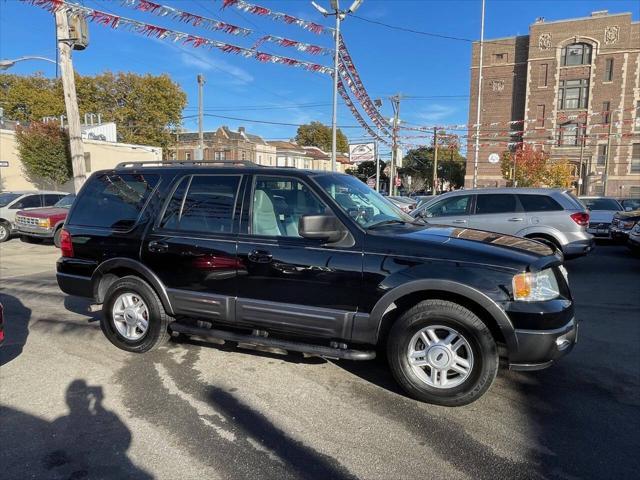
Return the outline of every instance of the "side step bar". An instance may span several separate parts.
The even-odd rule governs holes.
[[[237,342],[251,345],[278,348],[283,350],[300,352],[312,355],[337,359],[358,360],[369,360],[374,359],[376,355],[375,351],[366,351],[360,350],[335,348],[305,343],[270,338],[256,335],[242,334],[228,331],[191,326],[176,322],[169,324],[172,331],[195,336],[215,338],[221,340]]]

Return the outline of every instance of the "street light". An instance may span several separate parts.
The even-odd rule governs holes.
[[[337,145],[337,100],[339,52],[340,28],[341,21],[345,19],[348,14],[353,13],[359,8],[363,0],[354,0],[350,7],[346,10],[340,10],[339,4],[339,0],[330,0],[331,12],[314,1],[311,2],[314,8],[325,17],[330,16],[335,16],[336,22],[334,35],[335,39],[334,66],[333,83],[333,100],[332,123],[332,157],[331,161],[332,171],[336,171]]]
[[[57,62],[51,59],[45,57],[37,56],[24,56],[19,58],[11,60],[7,59],[5,60],[0,60],[0,70],[4,71],[14,66],[16,63],[27,60],[40,60],[50,62],[57,66]]]

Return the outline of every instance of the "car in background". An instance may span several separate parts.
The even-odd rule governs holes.
[[[629,234],[627,242],[627,246],[636,254],[640,253],[640,222],[637,222],[631,230]]]
[[[614,198],[608,197],[579,197],[579,199],[589,211],[590,215],[590,220],[587,232],[599,239],[607,239],[611,238],[610,228],[614,215],[618,212],[623,210],[623,206]]]
[[[388,199],[390,201],[396,206],[402,210],[403,212],[408,213],[416,208],[417,202],[413,199],[409,197],[403,196],[389,196]]]
[[[614,216],[611,225],[611,237],[614,241],[625,244],[631,231],[638,222],[640,222],[640,209],[629,211],[625,211],[617,212]]]
[[[0,243],[7,241],[16,230],[15,218],[18,211],[52,206],[69,193],[56,191],[9,191],[5,192],[0,192]]]
[[[561,251],[567,258],[585,255],[593,249],[594,237],[585,231],[589,221],[589,213],[583,204],[567,190],[539,188],[494,188],[492,189],[468,189],[449,192],[435,197],[411,213],[415,218],[421,218],[430,223],[477,229],[518,236],[537,240],[552,246]]]
[[[60,247],[60,236],[61,230],[70,208],[75,200],[75,195],[66,195],[51,207],[46,207],[17,212],[15,222],[18,233],[23,240],[36,239],[51,239],[56,247]]]
[[[640,198],[623,198],[625,199],[620,199],[619,201],[625,211],[627,211],[640,210]]]

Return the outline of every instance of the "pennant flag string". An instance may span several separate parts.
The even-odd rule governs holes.
[[[265,35],[256,42],[254,49],[266,42],[274,43],[281,46],[294,48],[300,51],[314,55],[333,55],[334,50],[332,49],[310,44],[273,35]]]
[[[384,144],[389,145],[391,144],[385,139],[381,137],[375,132],[372,129],[366,122],[357,109],[355,105],[352,101],[347,92],[341,79],[338,79],[338,92],[343,99],[345,103],[352,113],[356,120],[360,125],[371,137]]]
[[[149,13],[161,17],[168,17],[194,26],[216,31],[222,31],[229,34],[236,35],[247,36],[253,33],[252,30],[217,20],[186,12],[170,6],[158,4],[147,0],[122,0],[123,6]]]
[[[316,34],[333,34],[334,29],[309,21],[305,20],[283,13],[273,11],[268,8],[246,2],[243,0],[223,0],[222,9],[229,7],[233,7],[245,12],[269,18],[276,21],[281,21],[288,24],[296,25],[306,30]]]
[[[246,58],[253,58],[264,63],[272,63],[290,66],[328,75],[333,75],[333,68],[322,65],[258,51],[199,36],[177,31],[100,11],[62,0],[21,0],[27,3],[43,8],[51,12],[61,9],[82,16],[92,22],[115,29],[121,28],[150,37],[181,43],[197,48],[202,47],[210,49],[215,48],[225,53],[238,54]]]

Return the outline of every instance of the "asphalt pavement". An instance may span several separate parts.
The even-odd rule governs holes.
[[[87,314],[88,301],[63,295],[55,282],[56,249],[49,245],[33,245],[14,240],[0,245],[0,302],[4,303],[7,340],[0,350],[0,479],[283,479],[550,478],[637,478],[640,463],[640,260],[621,246],[600,245],[592,255],[566,263],[581,325],[575,351],[549,369],[537,372],[501,372],[488,394],[472,405],[456,408],[438,407],[410,400],[399,391],[382,359],[371,362],[332,361],[187,340],[174,341],[147,355],[128,354],[113,347],[103,336],[97,320],[100,313]]]

